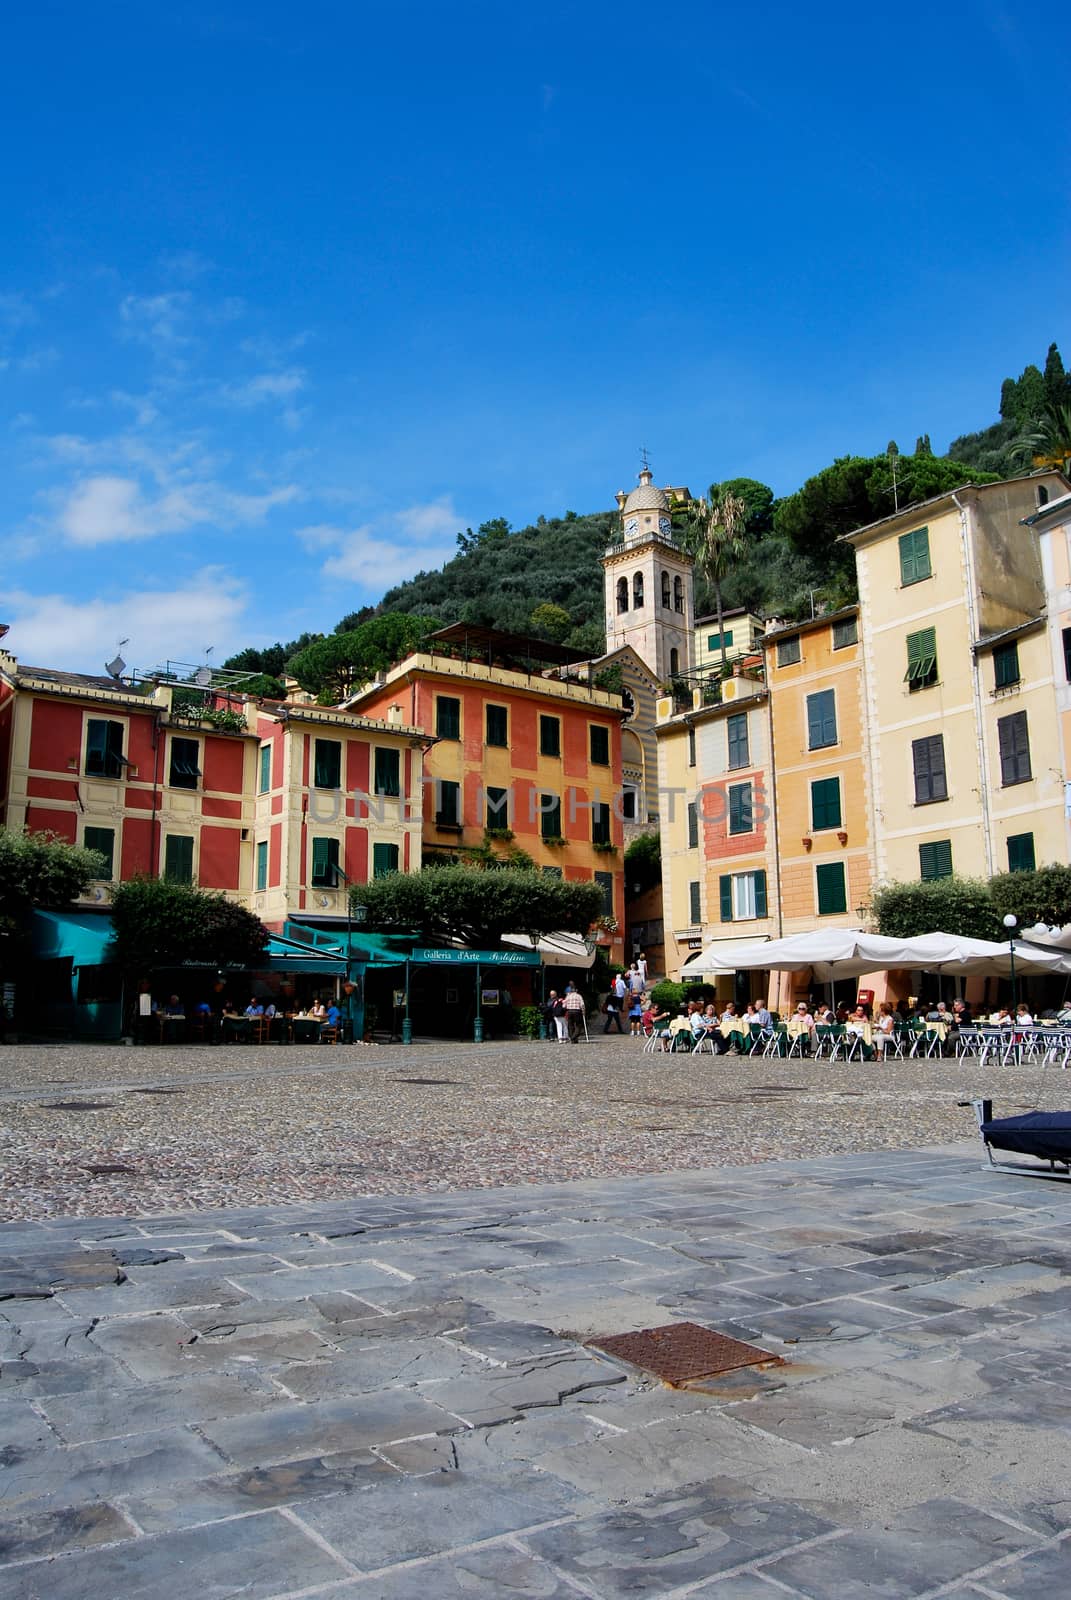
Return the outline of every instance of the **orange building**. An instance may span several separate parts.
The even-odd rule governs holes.
[[[621,724],[624,713],[621,696],[557,676],[555,670],[580,656],[552,644],[458,624],[432,635],[429,651],[413,654],[346,702],[345,711],[425,730],[433,739],[424,762],[423,855],[425,862],[454,855],[461,849],[515,843],[544,871],[572,881],[597,881],[603,889],[606,916],[617,920],[607,952],[613,960],[622,960],[624,913]]]

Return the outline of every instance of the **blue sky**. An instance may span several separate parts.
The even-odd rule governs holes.
[[[786,493],[838,454],[869,453],[927,430],[940,451],[956,433],[994,421],[1000,381],[1061,340],[1069,366],[1067,136],[1057,68],[1067,17],[1055,4],[907,4],[898,8],[615,4],[276,4],[40,0],[7,16],[0,85],[0,597],[9,645],[24,661],[98,669],[124,636],[127,662],[143,667],[324,629],[401,578],[450,556],[458,527],[610,506],[648,445],[657,479],[701,488],[719,477],[749,474]]]

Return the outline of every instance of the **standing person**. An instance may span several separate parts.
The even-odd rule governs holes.
[[[645,987],[643,977],[634,963],[629,970],[627,978],[628,993],[632,996],[641,996]]]
[[[648,965],[646,957],[644,953],[640,952],[635,963],[640,974],[644,988],[648,987]]]
[[[620,1004],[625,999],[628,991],[626,982],[622,973],[618,972],[613,981],[613,994]]]
[[[603,1006],[603,1010],[605,1017],[604,1034],[609,1034],[612,1023],[616,1025],[618,1033],[623,1033],[621,1021],[621,1008],[625,997],[617,995],[616,986],[607,996]]]
[[[556,990],[551,989],[541,1008],[544,1021],[546,1038],[555,1042],[557,1038],[557,1030],[555,1025],[554,1006],[559,997]]]
[[[566,1014],[569,1042],[576,1044],[583,1025],[583,1019],[586,1012],[586,1006],[583,996],[571,981],[567,986],[563,1002]]]
[[[563,998],[552,991],[553,999],[551,1009],[558,1043],[568,1042],[568,1019]]]
[[[640,993],[633,993],[630,998],[628,1014],[630,1025],[630,1035],[635,1037],[642,1036],[643,1001]]]

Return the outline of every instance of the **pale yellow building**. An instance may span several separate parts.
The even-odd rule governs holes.
[[[1071,861],[1071,493],[1051,497],[1024,523],[1037,536],[1046,598],[1047,643],[1053,678],[1059,734],[1059,770],[1064,782],[1065,848],[1068,853],[1059,859]]]
[[[716,614],[695,618],[694,651],[694,663],[697,674],[707,675],[720,673],[723,665],[722,648],[724,642],[726,663],[731,664],[747,656],[761,652],[765,626],[763,619],[741,607],[723,611],[720,630]]]
[[[1067,859],[1064,777],[1060,762],[1053,663],[1045,619],[1045,589],[1037,536],[1021,524],[1038,509],[1041,495],[1053,497],[1068,488],[1058,473],[1049,472],[948,493],[845,536],[856,550],[863,666],[866,771],[875,882],[914,881],[952,875],[988,877],[1019,866]]]

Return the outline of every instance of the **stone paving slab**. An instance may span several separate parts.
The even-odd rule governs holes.
[[[471,1600],[475,1596],[836,1600],[1062,1594],[1071,1561],[1071,1492],[1064,1489],[1070,1424],[1071,1188],[982,1171],[970,1146],[481,1191],[128,1218],[49,1219],[0,1230],[0,1514],[0,1600],[297,1600]],[[583,1347],[583,1337],[685,1318],[758,1343],[785,1362],[673,1390]]]

